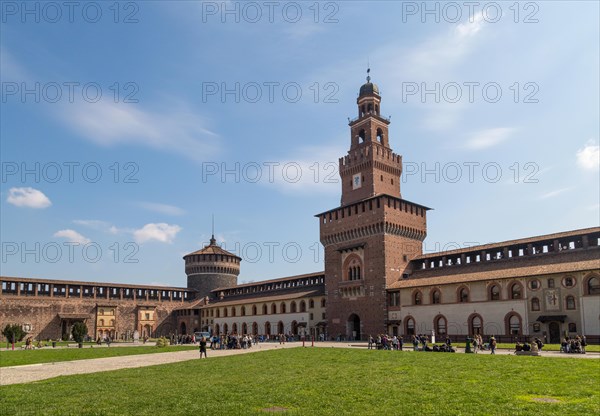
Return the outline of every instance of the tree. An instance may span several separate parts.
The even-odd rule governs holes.
[[[7,324],[3,331],[2,330],[2,335],[6,337],[7,342],[19,342],[24,338],[27,333],[23,330],[21,326],[17,324]]]
[[[74,340],[78,343],[82,343],[84,338],[87,334],[88,333],[88,329],[85,323],[83,322],[77,322],[73,324],[71,332]]]

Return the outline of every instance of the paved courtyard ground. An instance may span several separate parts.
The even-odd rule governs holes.
[[[67,375],[83,374],[109,371],[127,368],[143,367],[199,359],[199,350],[187,350],[183,351],[118,357],[101,358],[71,361],[4,367],[0,369],[0,385],[27,383]],[[229,350],[208,350],[208,359],[279,349],[292,348],[302,348],[302,342],[292,342],[283,344],[275,343],[261,343],[249,349]],[[553,351],[542,352],[542,357],[557,357],[583,359],[600,359],[600,353],[574,354],[566,354]],[[367,343],[317,342],[314,347],[323,348],[347,348],[366,349]],[[402,351],[373,351],[374,353],[401,354],[416,353],[411,350],[406,349]],[[497,355],[515,355],[512,350],[496,350]],[[459,348],[456,353],[464,353],[464,349]],[[432,352],[428,353],[418,352],[418,354],[440,354]],[[306,342],[306,348],[311,348],[311,344]],[[489,355],[489,351],[478,353]]]

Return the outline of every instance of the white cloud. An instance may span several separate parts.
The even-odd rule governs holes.
[[[151,241],[156,241],[164,243],[172,243],[176,235],[182,228],[177,225],[171,225],[164,223],[149,223],[140,229],[134,230],[133,233],[134,238],[138,244],[140,244]]]
[[[179,216],[185,214],[184,210],[178,207],[171,205],[158,203],[146,202],[140,202],[138,205],[142,208],[155,212],[163,214],[175,216]]]
[[[539,199],[547,199],[555,197],[568,191],[572,189],[573,188],[560,188],[562,189],[557,189],[540,195]]]
[[[110,227],[110,223],[104,221],[98,220],[73,220],[73,223],[79,225],[90,228],[96,230],[105,230]]]
[[[29,187],[23,187],[19,188],[11,188],[6,202],[19,207],[26,207],[38,209],[46,208],[52,205],[52,204],[48,197],[42,192],[36,189]]]
[[[340,179],[338,171],[339,157],[347,153],[343,144],[339,146],[319,147],[306,147],[294,150],[293,154],[297,157],[277,161],[278,165],[273,167],[272,180],[269,180],[267,172],[263,172],[262,178],[259,183],[269,186],[273,186],[278,190],[287,194],[308,193],[332,193],[339,192],[340,186]],[[346,143],[341,140],[337,143]]]
[[[71,229],[67,229],[58,231],[54,235],[54,237],[65,238],[67,241],[82,244],[87,244],[91,242],[91,240],[85,237],[79,233]]]
[[[217,152],[219,144],[217,135],[203,126],[207,123],[183,105],[168,111],[155,113],[142,109],[138,104],[101,101],[94,103],[73,103],[67,108],[62,107],[58,117],[67,125],[83,137],[99,145],[107,147],[132,144],[177,153],[197,161],[201,161]]]
[[[466,146],[468,149],[475,150],[479,150],[489,148],[497,145],[508,139],[515,129],[511,128],[493,128],[480,131],[475,134],[467,141]]]
[[[590,171],[595,171],[599,170],[600,166],[600,146],[593,141],[588,141],[585,147],[578,150],[576,155],[577,159],[577,163],[582,169]]]

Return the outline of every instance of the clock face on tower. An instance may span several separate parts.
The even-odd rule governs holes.
[[[361,175],[360,173],[353,175],[352,186],[352,190],[357,189],[361,187],[362,186]]]

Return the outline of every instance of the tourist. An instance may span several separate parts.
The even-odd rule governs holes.
[[[580,343],[581,349],[581,353],[585,354],[586,352],[585,347],[586,349],[587,343],[587,341],[585,335],[582,335]]]
[[[204,358],[207,358],[207,345],[206,338],[204,337],[202,337],[199,343],[200,358],[202,358],[202,357],[204,353]]]
[[[494,336],[493,335],[490,339],[489,343],[489,347],[491,351],[492,352],[490,353],[495,355],[496,345],[497,345],[496,340]]]
[[[401,335],[398,339],[399,352],[400,351],[404,350],[403,349],[403,338]]]
[[[372,335],[369,335],[368,340],[368,349],[372,349],[373,347],[373,339]]]

